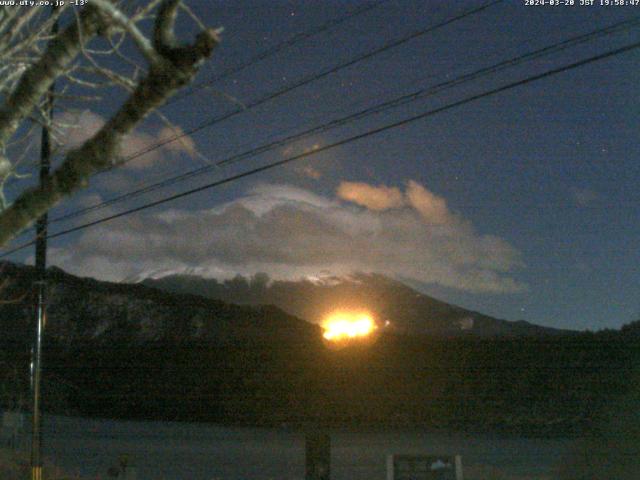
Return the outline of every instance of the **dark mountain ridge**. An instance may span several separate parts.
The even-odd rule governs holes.
[[[378,274],[357,273],[346,277],[326,277],[320,280],[285,281],[281,280],[270,281],[266,274],[258,274],[250,278],[240,276],[224,281],[191,275],[172,274],[160,278],[143,280],[142,284],[175,293],[191,293],[231,303],[253,305],[272,304],[293,315],[313,323],[321,324],[324,317],[337,308],[369,310],[381,324],[388,324],[388,330],[401,334],[451,336],[465,335],[480,336],[533,336],[570,333],[570,331],[538,326],[525,321],[509,321],[495,318],[441,301],[419,292],[400,282]]]
[[[200,341],[215,344],[226,342],[261,341],[310,339],[320,335],[319,328],[271,306],[239,306],[190,294],[172,294],[139,284],[124,284],[77,277],[53,266],[47,270],[48,310],[47,336],[50,340],[62,344],[126,342],[133,343],[169,341],[175,343]],[[28,333],[33,317],[33,283],[36,279],[34,267],[4,263],[0,264],[0,274],[7,283],[1,293],[4,302],[0,307],[0,327],[4,333],[1,341],[22,343],[30,338]]]
[[[640,351],[636,324],[620,331],[525,336],[427,335],[402,335],[385,330],[373,344],[352,345],[341,350],[329,349],[322,343],[320,327],[287,314],[274,306],[237,306],[191,294],[175,294],[141,285],[120,284],[79,278],[54,268],[48,270],[49,300],[43,370],[45,408],[49,411],[103,417],[217,422],[230,424],[311,426],[324,425],[341,427],[380,426],[514,432],[521,434],[563,435],[580,432],[600,414],[602,406],[634,389],[634,370]],[[28,396],[29,347],[33,328],[33,268],[5,263],[0,265],[3,284],[0,312],[0,408],[13,408]]]

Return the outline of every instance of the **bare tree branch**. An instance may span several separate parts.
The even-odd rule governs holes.
[[[110,79],[132,89],[130,96],[97,133],[78,148],[67,153],[61,164],[50,176],[43,186],[24,191],[10,206],[0,213],[0,247],[11,239],[66,196],[87,185],[91,175],[103,169],[117,164],[120,158],[118,153],[122,140],[150,113],[154,111],[172,95],[191,81],[204,60],[209,57],[219,41],[219,29],[204,29],[198,34],[193,44],[179,45],[174,34],[174,24],[181,0],[163,0],[156,15],[152,42],[148,41],[127,17],[108,0],[95,0],[90,7],[82,10],[76,23],[71,25],[52,41],[38,62],[25,72],[16,88],[0,110],[0,147],[4,146],[16,131],[19,125],[33,110],[54,80],[66,71],[75,57],[81,53],[89,55],[84,49],[89,37],[103,34],[107,37],[116,29],[124,29],[149,62],[147,74],[138,82],[129,84],[117,76]]]
[[[15,90],[6,100],[0,111],[0,149],[4,149],[6,144],[19,127],[21,121],[27,117],[55,80],[64,73],[65,69],[73,60],[81,50],[81,35],[85,41],[97,33],[103,21],[95,8],[87,8],[82,11],[79,24],[72,24],[52,41],[44,54],[37,63],[36,63],[23,74]]]
[[[92,0],[92,5],[94,5],[105,12],[114,22],[124,28],[134,41],[147,60],[153,64],[158,63],[162,60],[150,42],[137,27],[135,23],[130,19],[108,0]]]

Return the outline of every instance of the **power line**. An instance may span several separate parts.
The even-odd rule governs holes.
[[[208,80],[192,86],[188,91],[175,96],[164,104],[164,106],[172,104],[194,94],[197,91],[206,88],[212,84],[218,82],[238,73],[251,66],[283,50],[311,37],[326,31],[360,15],[367,13],[385,3],[388,0],[381,0],[369,3],[357,8],[343,16],[330,20],[319,26],[311,30],[297,34],[255,55],[248,60],[215,76]]]
[[[344,145],[427,118],[475,101],[564,72],[577,68],[639,48],[640,48],[640,41],[632,44],[619,48],[532,76],[463,99],[386,125],[369,130],[308,152],[304,152],[278,161],[195,188],[163,198],[159,200],[71,228],[47,236],[48,239],[52,239],[88,228],[150,208],[228,183],[290,163]],[[1,254],[0,258],[3,258],[22,249],[34,244],[34,240]]]
[[[332,19],[317,27],[308,31],[299,33],[255,55],[245,62],[229,69],[224,72],[198,84],[190,86],[188,91],[174,96],[164,103],[161,108],[177,102],[194,94],[198,91],[238,73],[283,50],[318,34],[326,31],[360,15],[367,13],[388,1],[389,0],[379,0],[361,6],[346,14],[340,17]],[[134,158],[149,152],[145,151],[142,153],[138,152],[133,154]],[[176,137],[168,140],[173,141],[181,137]]]
[[[250,103],[244,107],[210,119],[188,130],[143,149],[128,157],[114,165],[97,172],[96,175],[110,171],[163,146],[207,128],[286,94],[294,90],[328,76],[332,74],[406,43],[412,40],[470,16],[481,12],[505,0],[494,0],[443,21],[435,25],[414,32],[400,39],[388,43],[378,48],[316,74],[309,76],[275,92],[270,93]]]
[[[584,34],[579,35],[525,54],[474,71],[456,78],[400,96],[365,109],[314,127],[232,156],[208,166],[202,167],[171,177],[99,203],[52,219],[51,223],[71,219],[96,210],[166,187],[195,176],[207,173],[217,168],[249,158],[316,133],[323,132],[335,127],[415,101],[441,92],[446,89],[451,88],[476,79],[543,56],[562,51],[566,49],[602,36],[620,32],[640,23],[640,17],[636,17]]]
[[[148,153],[175,141],[203,130],[245,111],[256,107],[296,89],[332,74],[338,71],[408,42],[416,38],[485,10],[504,1],[505,0],[494,0],[464,12],[425,29],[419,30],[400,39],[384,45],[367,53],[315,75],[306,78],[285,88],[265,96],[240,109],[210,119],[193,128],[145,148],[135,153],[114,165],[108,167],[97,172],[94,176],[108,172]]]

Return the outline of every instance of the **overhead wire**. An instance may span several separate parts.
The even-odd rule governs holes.
[[[258,53],[250,58],[246,61],[223,72],[207,80],[191,86],[187,91],[177,95],[168,100],[163,106],[169,105],[177,102],[213,84],[228,78],[274,55],[287,48],[316,35],[327,31],[358,16],[366,13],[380,6],[388,0],[379,0],[361,6],[342,16],[328,21],[311,30],[299,33],[277,44]]]
[[[249,103],[243,107],[209,119],[192,128],[170,137],[145,148],[118,162],[114,165],[99,171],[95,175],[105,173],[130,162],[148,153],[175,141],[198,132],[249,110],[253,109],[270,101],[285,95],[295,90],[347,68],[404,44],[414,39],[427,34],[470,16],[477,14],[493,6],[501,3],[506,0],[492,0],[431,26],[416,31],[397,40],[392,41],[361,55],[329,68],[319,73],[313,74],[274,92],[269,93],[262,97]]]
[[[216,169],[288,144],[317,133],[325,132],[332,128],[398,107],[407,103],[434,95],[448,89],[532,60],[556,53],[603,36],[619,32],[640,24],[640,16],[558,42],[553,44],[474,71],[452,79],[406,94],[402,95],[359,111],[310,128],[306,130],[239,153],[213,164],[191,170],[95,204],[51,219],[51,223],[69,220],[139,196],[169,186],[196,176],[208,173]]]
[[[273,46],[262,51],[251,57],[246,61],[235,66],[207,80],[191,86],[186,92],[177,95],[169,99],[162,107],[168,106],[192,95],[199,91],[242,71],[282,51],[314,36],[327,31],[361,15],[365,14],[386,3],[389,0],[378,0],[363,5],[337,18],[333,18],[322,24],[310,30],[296,34]],[[172,140],[177,140],[180,138],[176,138]]]
[[[182,100],[215,83],[221,81],[250,67],[276,54],[285,49],[316,35],[327,31],[358,16],[365,14],[387,2],[389,0],[378,0],[363,5],[342,16],[328,20],[328,21],[310,30],[296,34],[273,46],[262,51],[251,57],[246,61],[228,69],[221,73],[213,76],[213,77],[197,84],[191,85],[186,91],[176,95],[167,100],[161,107],[162,108]]]
[[[296,89],[332,74],[343,69],[354,65],[362,61],[399,46],[421,36],[483,11],[495,5],[502,3],[505,0],[492,0],[481,5],[465,11],[436,24],[413,32],[397,40],[387,43],[380,47],[316,74],[307,77],[275,92],[270,93],[240,109],[211,118],[194,127],[142,149],[114,165],[99,171],[94,175],[106,173],[124,165],[144,155],[182,138],[192,135],[206,128],[210,128],[216,124],[288,93]],[[71,217],[67,215],[50,220],[54,223]],[[218,164],[214,164],[213,168],[219,168]],[[86,207],[90,210],[94,207]],[[76,217],[76,214],[69,214]],[[208,168],[213,166],[202,167]]]
[[[434,25],[416,31],[397,40],[386,43],[380,47],[319,73],[305,78],[284,88],[266,95],[241,108],[232,111],[212,118],[190,129],[174,135],[147,147],[135,153],[115,164],[95,173],[94,176],[109,172],[133,160],[175,141],[188,136],[261,105],[301,87],[309,84],[344,69],[406,43],[414,39],[432,32],[463,19],[481,12],[493,6],[504,2],[506,0],[492,0],[458,14]]]
[[[636,42],[582,60],[548,70],[542,73],[527,77],[484,92],[472,95],[437,108],[426,111],[346,138],[314,150],[298,154],[201,186],[168,196],[158,200],[61,231],[48,235],[47,239],[52,239],[89,228],[116,219],[213,188],[305,158],[375,135],[401,127],[412,123],[497,94],[599,61],[609,58],[640,48],[640,42]],[[34,240],[0,254],[0,259],[5,257],[34,244]]]

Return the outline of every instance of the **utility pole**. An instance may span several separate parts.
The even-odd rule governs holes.
[[[42,444],[41,421],[41,382],[42,360],[42,343],[46,321],[46,265],[48,216],[45,212],[37,221],[36,230],[36,242],[35,263],[37,279],[36,284],[36,323],[34,343],[32,349],[31,372],[32,406],[31,470],[31,480],[43,480],[41,450]],[[40,188],[45,188],[50,174],[51,147],[50,126],[53,114],[55,83],[51,84],[46,97],[44,110],[45,116],[41,137],[40,172]],[[58,32],[58,24],[57,19],[52,27],[52,35],[55,36]],[[52,6],[52,15],[55,15],[56,7]]]

